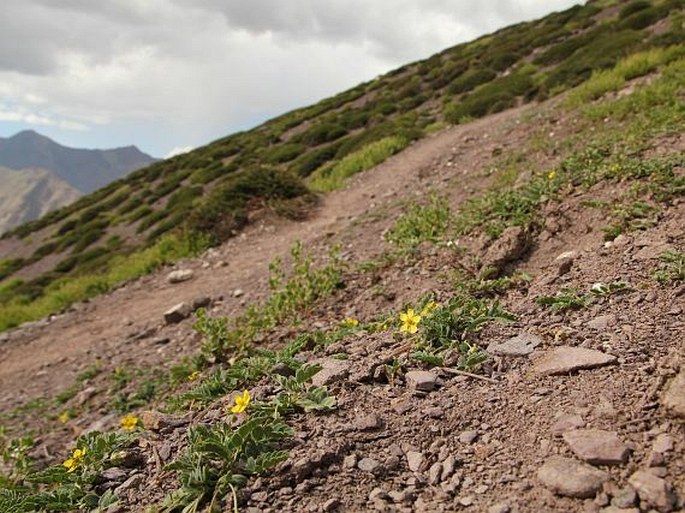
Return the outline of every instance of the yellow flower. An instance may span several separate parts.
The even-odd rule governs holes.
[[[199,378],[200,374],[200,371],[196,370],[189,375],[188,376],[188,381],[195,381]]]
[[[233,413],[241,413],[246,410],[250,402],[250,395],[248,390],[244,390],[242,394],[235,397],[235,405],[229,410]]]
[[[429,317],[432,315],[433,311],[437,309],[440,305],[434,301],[431,301],[423,308],[420,314],[421,317]]]
[[[556,176],[556,171],[552,171],[548,173],[548,178],[549,180],[553,180]]]
[[[66,471],[70,473],[76,470],[83,462],[84,457],[86,453],[86,449],[75,449],[72,454],[72,456],[63,462],[63,466],[68,470]]]
[[[345,327],[354,327],[359,325],[359,321],[353,318],[347,318],[343,320],[341,324]]]
[[[132,431],[138,424],[139,420],[138,418],[134,416],[129,414],[121,419],[121,425],[124,430],[128,431]]]
[[[68,412],[62,412],[59,416],[58,418],[60,422],[64,424],[68,422],[70,418],[70,416]]]
[[[409,309],[404,313],[400,314],[400,321],[402,322],[402,326],[400,328],[400,332],[413,334],[418,331],[418,324],[421,320],[421,316],[416,314],[413,309]]]

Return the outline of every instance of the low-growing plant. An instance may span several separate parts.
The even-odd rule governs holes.
[[[670,251],[662,254],[660,256],[661,263],[658,268],[654,273],[654,276],[657,281],[664,284],[675,283],[685,281],[685,253],[674,251]]]
[[[452,219],[450,209],[446,198],[434,195],[429,198],[428,206],[417,203],[411,203],[404,214],[399,217],[385,235],[385,239],[404,250],[409,250],[424,242],[438,243],[446,235],[451,226]]]

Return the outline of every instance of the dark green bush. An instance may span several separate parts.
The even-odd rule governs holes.
[[[598,37],[585,47],[577,50],[572,56],[558,66],[548,77],[543,84],[545,88],[550,89],[560,86],[570,87],[578,84],[590,77],[593,71],[613,67],[618,60],[630,54],[632,50],[642,42],[642,33],[629,30],[616,33],[605,33]]]
[[[296,158],[304,152],[306,148],[303,144],[291,143],[287,144],[282,144],[273,148],[265,154],[264,161],[271,164],[279,164],[289,162]]]
[[[204,189],[200,186],[192,186],[183,188],[171,196],[167,203],[166,208],[170,210],[183,209],[190,206],[194,199],[202,195]]]
[[[477,69],[470,69],[450,84],[447,90],[449,94],[459,94],[470,91],[479,85],[489,82],[497,77],[497,73],[490,69],[475,68]]]
[[[620,10],[618,18],[622,20],[627,18],[636,13],[643,10],[648,9],[652,6],[652,2],[645,0],[638,0],[631,2]]]
[[[10,259],[0,260],[0,282],[6,278],[22,268],[25,264],[25,260],[22,258],[12,258]]]
[[[640,30],[646,28],[655,23],[663,17],[662,13],[657,8],[649,8],[637,12],[620,21],[619,27],[625,29]]]
[[[203,204],[194,209],[186,226],[192,231],[209,235],[217,242],[225,240],[236,234],[239,229],[247,223],[249,209],[265,204],[270,200],[289,199],[309,194],[308,190],[299,177],[292,173],[272,168],[259,167],[237,175],[227,184],[214,190]]]
[[[318,124],[293,138],[293,142],[301,143],[310,146],[317,146],[329,142],[334,141],[345,135],[347,132],[342,126],[330,124]]]
[[[161,209],[163,210],[154,211],[149,215],[142,219],[136,230],[136,233],[139,234],[145,231],[152,226],[156,224],[163,219],[165,219],[170,213],[167,209]]]
[[[151,214],[153,210],[150,206],[144,205],[132,213],[129,217],[128,221],[131,223],[135,222]]]
[[[341,114],[339,121],[343,127],[344,127],[348,130],[352,130],[364,127],[367,123],[370,117],[369,113],[364,111],[357,110],[351,111],[346,111]]]
[[[317,169],[322,165],[335,157],[341,145],[342,141],[338,141],[338,142],[319,148],[310,151],[300,156],[287,168],[292,172],[301,177],[308,177],[313,171]]]

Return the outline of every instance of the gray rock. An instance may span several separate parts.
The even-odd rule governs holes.
[[[667,391],[663,396],[662,401],[663,406],[672,414],[677,417],[685,418],[685,371],[682,370],[671,383]]]
[[[483,258],[483,266],[486,268],[494,269],[495,274],[500,274],[506,264],[510,263],[519,259],[524,255],[529,246],[530,238],[527,232],[520,227],[508,227],[495,242],[493,242],[486,252]]]
[[[587,327],[594,330],[604,330],[615,323],[616,318],[612,315],[602,315],[594,318],[586,323]]]
[[[364,415],[356,419],[353,423],[353,428],[359,431],[370,431],[380,429],[383,425],[382,419],[377,415],[372,413],[370,414]]]
[[[557,276],[562,276],[570,271],[572,267],[574,262],[578,256],[578,252],[573,250],[562,253],[555,258],[556,272]]]
[[[357,467],[364,472],[375,473],[379,471],[381,467],[381,463],[379,461],[372,458],[363,458],[357,463]]]
[[[538,471],[537,478],[551,491],[559,495],[578,498],[592,498],[596,493],[609,478],[608,474],[584,463],[572,459],[559,456],[551,456]]]
[[[457,502],[462,506],[467,507],[473,505],[475,501],[475,497],[471,495],[468,496],[460,497]]]
[[[130,490],[135,490],[139,489],[144,482],[146,478],[141,474],[134,474],[118,487],[114,491],[115,495],[120,496]]]
[[[478,432],[476,431],[463,431],[459,436],[459,441],[464,444],[470,444],[474,442],[478,437]]]
[[[171,284],[175,284],[187,281],[193,278],[194,274],[193,270],[185,269],[177,270],[173,271],[167,275],[167,281]]]
[[[434,486],[438,484],[441,480],[442,468],[442,463],[436,462],[429,468],[428,475],[428,481],[430,485]]]
[[[492,343],[488,345],[487,352],[495,355],[516,357],[517,356],[525,356],[531,354],[536,348],[542,344],[542,339],[536,335],[524,332],[508,340],[501,344]]]
[[[632,508],[636,503],[637,499],[637,495],[635,491],[632,487],[626,487],[616,491],[613,495],[613,497],[611,500],[611,505],[617,508]]]
[[[600,513],[640,513],[640,510],[637,508],[625,508],[627,509],[617,507],[612,505],[607,507],[600,510]]]
[[[414,472],[418,472],[421,468],[424,461],[424,457],[423,453],[416,451],[407,451],[406,456],[407,460],[409,469]]]
[[[636,491],[640,499],[656,509],[662,513],[668,513],[674,510],[677,499],[671,487],[665,480],[658,477],[650,472],[642,471],[638,471],[631,475],[628,481]]]
[[[615,357],[595,350],[569,346],[560,346],[546,353],[541,359],[537,361],[533,369],[536,374],[541,375],[556,375],[567,374],[574,371],[584,369],[590,369],[599,367],[614,363],[616,359]]]
[[[328,512],[326,513],[332,512],[338,509],[342,506],[342,503],[336,498],[331,498],[324,503],[322,507],[324,512]]]
[[[350,364],[346,361],[334,359],[325,359],[318,362],[323,368],[316,374],[312,377],[312,384],[316,386],[322,386],[329,385],[336,382],[344,380],[349,374]]]
[[[500,502],[489,507],[488,509],[488,513],[510,513],[511,509],[511,507],[508,502]]]
[[[566,431],[562,434],[565,441],[576,455],[589,463],[601,465],[610,465],[626,463],[631,450],[622,443],[615,432],[593,429],[578,429]]]
[[[438,376],[432,372],[426,371],[414,370],[406,373],[405,379],[409,388],[420,391],[424,391],[428,392],[433,390],[437,383]]]
[[[187,318],[191,314],[193,310],[191,306],[187,303],[181,302],[172,307],[164,313],[164,319],[167,324],[173,324],[178,323]]]
[[[110,482],[123,483],[127,479],[128,473],[122,469],[118,467],[111,467],[101,472],[100,477],[103,481]]]
[[[212,301],[210,297],[204,296],[200,296],[195,298],[194,298],[191,305],[192,311],[196,311],[200,308],[205,308],[211,305]]]
[[[87,387],[80,392],[75,396],[74,401],[77,406],[82,406],[98,393],[97,389],[94,387]]]
[[[442,463],[441,481],[445,481],[454,474],[457,464],[457,460],[454,455],[449,455]]]
[[[581,416],[577,414],[562,414],[556,421],[551,428],[552,432],[555,436],[560,436],[565,432],[570,430],[575,429],[581,428],[585,426],[585,422]]]
[[[356,454],[350,454],[343,459],[343,468],[348,469],[356,468],[358,459]]]
[[[244,295],[244,291],[241,289],[235,289],[233,292],[233,297],[238,298]]]
[[[674,447],[674,438],[667,434],[663,433],[658,435],[652,447],[652,451],[660,453],[666,453],[672,451]]]

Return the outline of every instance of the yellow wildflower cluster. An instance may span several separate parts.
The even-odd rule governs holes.
[[[341,325],[344,327],[355,327],[359,325],[359,321],[357,319],[351,318],[347,318],[342,321]]]
[[[234,402],[235,400],[235,405],[231,408],[231,412],[236,414],[244,412],[248,406],[250,402],[251,398],[248,390],[244,390],[242,394],[235,397]]]
[[[133,431],[131,430],[135,429],[138,424],[139,420],[138,418],[134,416],[129,414],[121,419],[121,426],[124,430],[129,431]]]
[[[83,464],[83,460],[86,454],[86,448],[82,449],[75,449],[72,454],[72,456],[62,463],[65,468],[66,468],[68,473],[74,472],[77,468]]]
[[[440,305],[434,301],[431,301],[423,308],[420,314],[420,317],[431,317],[433,313]]]
[[[187,379],[192,382],[197,380],[200,376],[200,371],[196,370],[189,374]]]
[[[418,325],[422,318],[421,316],[417,314],[413,309],[409,309],[405,312],[400,314],[400,320],[402,324],[400,328],[400,332],[413,334],[418,331]]]

